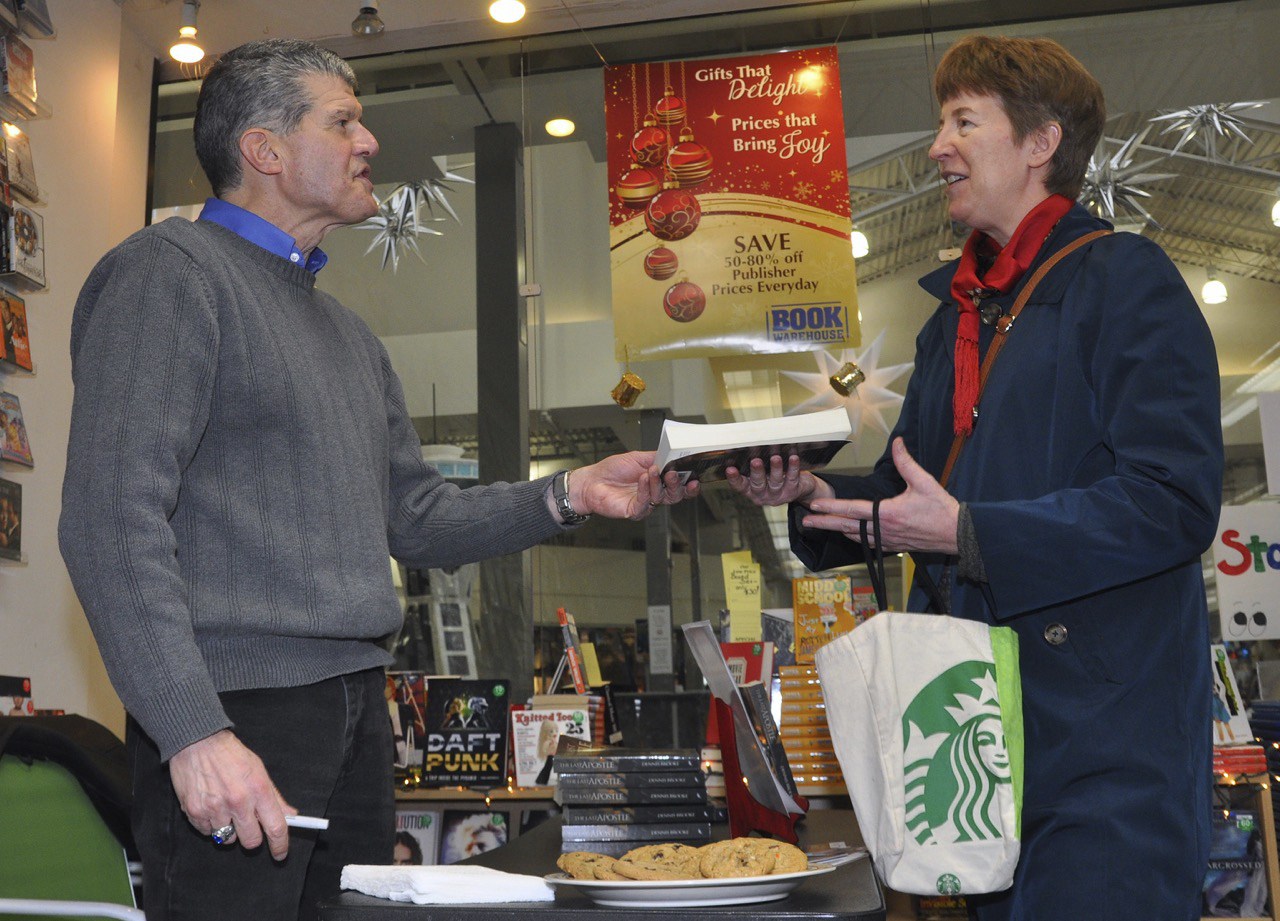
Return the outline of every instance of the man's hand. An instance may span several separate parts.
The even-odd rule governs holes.
[[[229,730],[224,729],[177,752],[169,761],[171,779],[180,804],[192,825],[205,836],[226,825],[234,825],[238,842],[247,849],[257,848],[265,839],[273,859],[280,861],[287,856],[289,841],[285,815],[297,813],[279,794],[258,756],[251,751]]]
[[[896,438],[892,446],[892,455],[896,468],[907,485],[903,493],[881,502],[879,512],[883,550],[888,553],[904,551],[923,551],[953,554],[958,553],[957,536],[959,502],[942,488],[938,481],[916,463],[907,451],[901,438]],[[848,500],[821,498],[808,502],[812,513],[802,520],[805,527],[841,532],[854,541],[860,541],[860,521],[871,519],[872,502],[865,500]]]
[[[700,484],[694,479],[681,487],[677,473],[671,472],[663,479],[654,463],[655,452],[630,452],[608,456],[595,464],[573,470],[570,475],[569,501],[579,514],[595,514],[612,518],[644,519],[657,505],[671,505],[698,494]]]
[[[725,469],[726,480],[731,488],[760,506],[775,506],[795,502],[806,504],[812,499],[825,497],[830,499],[834,494],[829,484],[809,472],[800,470],[798,455],[791,455],[785,462],[781,455],[772,455],[767,466],[762,458],[752,458],[748,471],[740,471],[732,466]]]

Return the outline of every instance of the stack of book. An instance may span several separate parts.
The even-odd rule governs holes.
[[[1215,775],[1225,775],[1230,778],[1241,775],[1264,774],[1268,772],[1267,750],[1260,744],[1243,744],[1245,745],[1217,746],[1213,747],[1213,771]]]
[[[826,786],[843,784],[843,776],[835,752],[826,716],[825,705],[816,668],[811,665],[779,666],[781,703],[780,733],[782,746],[797,786]]]
[[[562,837],[567,847],[582,842],[627,842],[630,848],[638,841],[702,841],[710,838],[712,823],[721,817],[709,803],[699,752],[695,749],[652,750],[611,747],[561,748],[553,758],[557,780],[553,799],[562,806]]]

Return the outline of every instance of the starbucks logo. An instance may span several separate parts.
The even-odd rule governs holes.
[[[905,801],[908,830],[920,844],[953,843],[1002,838],[997,792],[1001,784],[1011,784],[1009,757],[1005,742],[993,666],[991,662],[971,661],[955,665],[924,687],[906,709],[903,717]],[[958,892],[959,880],[947,874],[939,878],[939,893],[944,880],[954,879]]]
[[[954,896],[961,894],[961,884],[959,878],[953,874],[947,873],[938,877],[936,884],[937,892],[941,895]]]

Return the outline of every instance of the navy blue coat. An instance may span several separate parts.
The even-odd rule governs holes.
[[[1020,639],[1026,739],[1026,769],[1022,853],[1014,885],[1007,893],[977,898],[980,918],[1037,921],[1179,921],[1197,918],[1207,855],[1211,786],[1210,674],[1208,616],[1199,558],[1214,538],[1222,496],[1222,448],[1218,368],[1212,339],[1197,304],[1172,263],[1154,243],[1124,232],[1103,238],[1066,257],[1039,285],[1013,327],[982,394],[976,426],[952,473],[947,491],[969,506],[988,582],[975,584],[946,569],[954,615],[1015,628]],[[949,292],[954,263],[921,279],[922,288],[943,301],[917,338],[915,366],[895,432],[922,466],[939,477],[950,448],[957,308]],[[792,549],[810,569],[821,570],[862,560],[860,546],[835,533],[801,531],[793,508]],[[887,450],[868,477],[827,477],[841,498],[889,497],[904,489]],[[1077,206],[1056,226],[1035,264],[1076,237],[1106,225]],[[996,332],[984,324],[980,346],[983,353]],[[911,609],[923,611],[926,600],[916,593]],[[929,570],[943,579],[940,557]],[[1001,298],[1007,309],[1018,291]]]

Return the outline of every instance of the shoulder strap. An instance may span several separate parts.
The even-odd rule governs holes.
[[[1077,238],[1058,250],[1039,267],[1019,294],[1010,311],[997,322],[997,335],[990,345],[980,370],[979,391],[979,401],[995,360],[1018,316],[1038,284],[1057,263],[1071,253],[1101,237],[1111,234],[1111,230],[1101,229]],[[955,463],[968,437],[962,434],[955,436],[939,482],[945,488]]]

